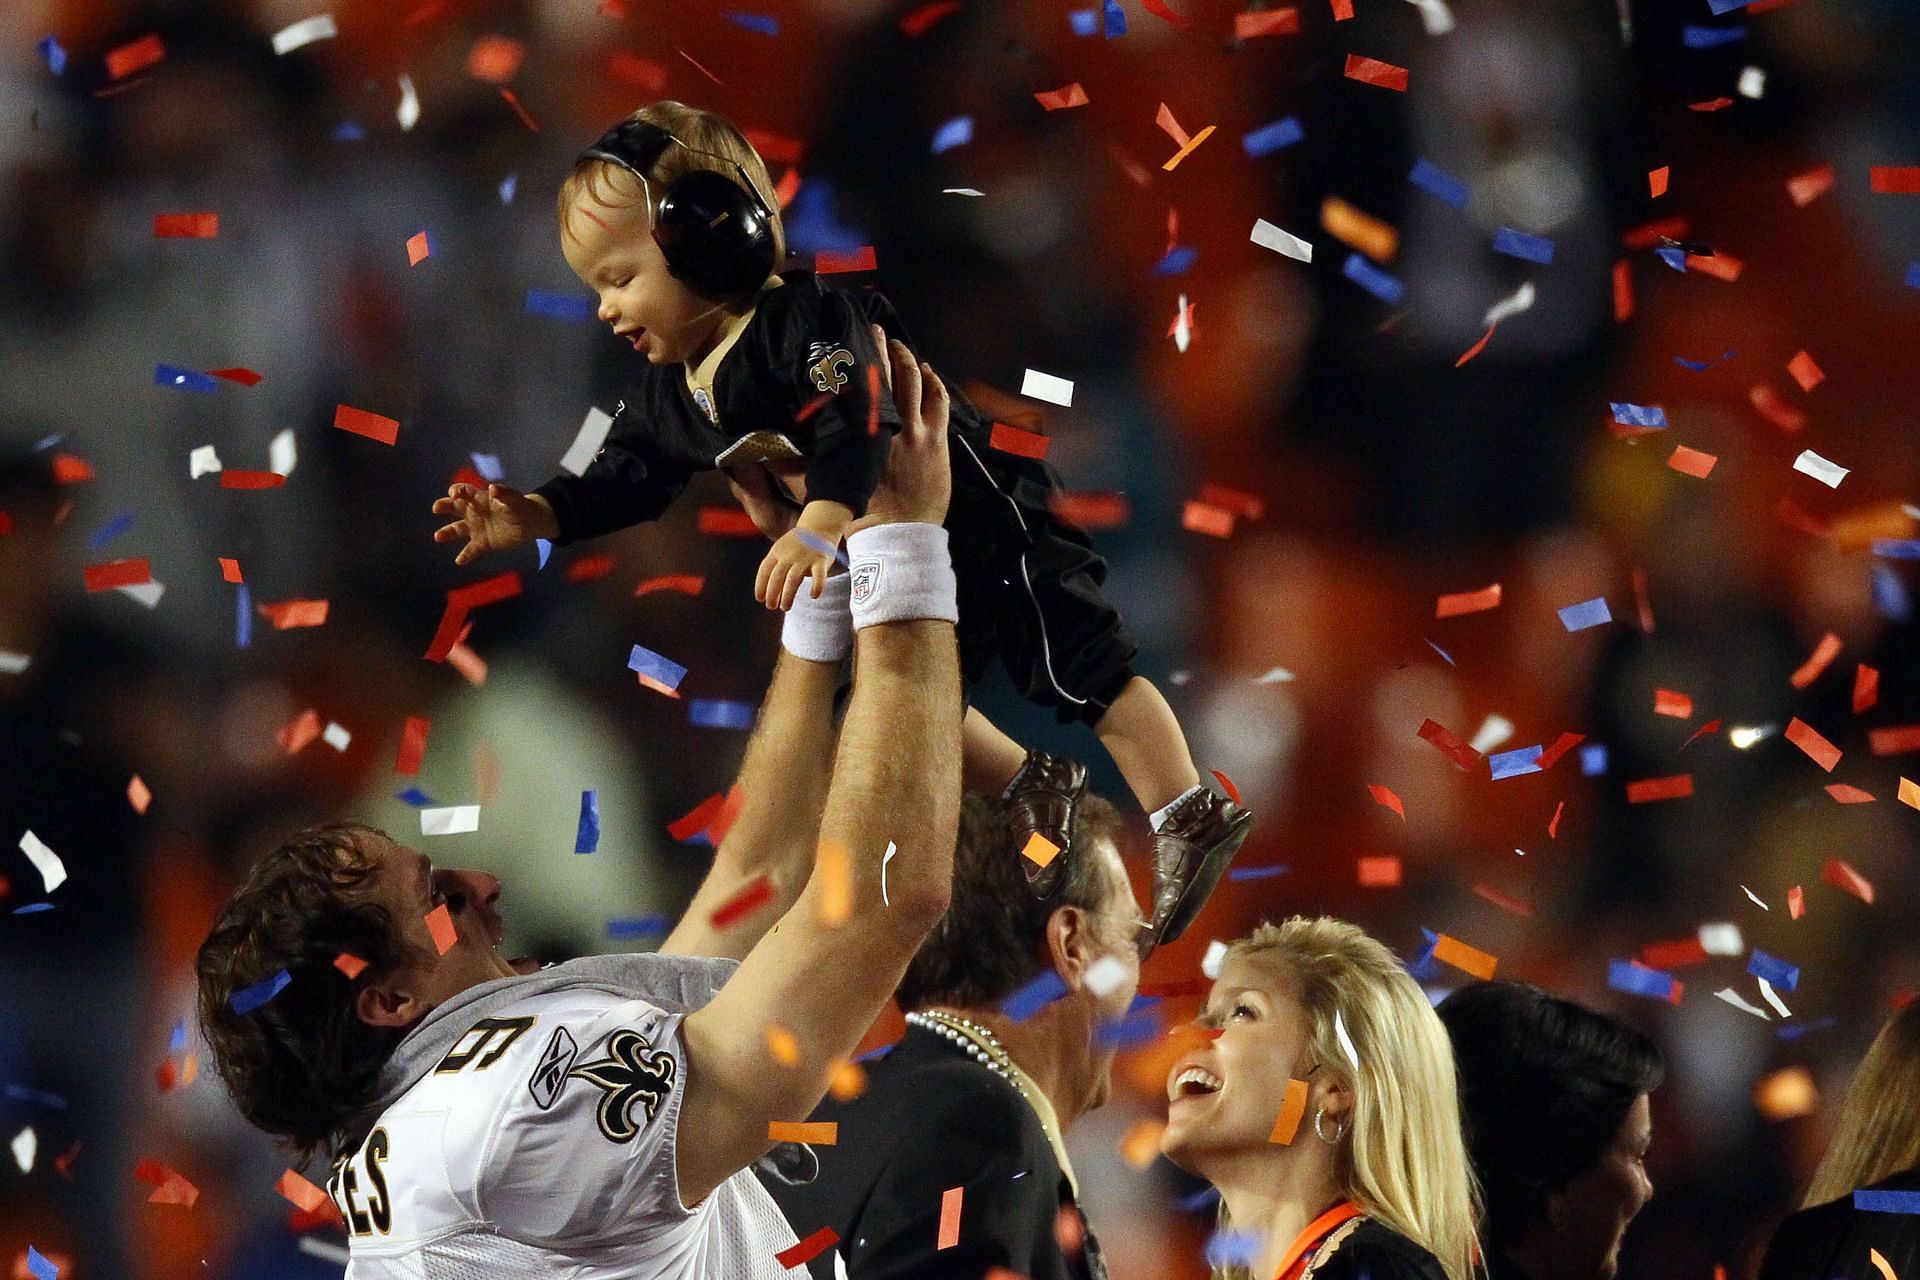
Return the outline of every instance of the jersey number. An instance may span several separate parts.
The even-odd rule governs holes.
[[[472,1064],[476,1071],[483,1071],[492,1066],[537,1020],[532,1016],[511,1018],[485,1018],[474,1023],[460,1038],[446,1056],[434,1069],[435,1074],[457,1073]]]

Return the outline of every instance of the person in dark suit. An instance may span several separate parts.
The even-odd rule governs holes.
[[[1114,1043],[1102,1030],[1122,1018],[1138,988],[1141,917],[1118,848],[1119,816],[1110,803],[1089,793],[1078,807],[1066,867],[1052,900],[1038,901],[1027,888],[1004,799],[974,793],[963,802],[950,910],[916,956],[896,994],[909,1022],[904,1037],[884,1057],[867,1065],[864,1090],[849,1101],[827,1100],[811,1118],[839,1125],[835,1144],[786,1151],[762,1177],[802,1240],[825,1225],[838,1234],[837,1244],[808,1264],[819,1280],[834,1280],[837,1256],[849,1280],[977,1280],[997,1266],[1033,1280],[1105,1280],[1096,1240],[1078,1212],[1076,1179],[1061,1135],[1077,1118],[1108,1101]],[[1057,979],[1056,996],[1028,1016],[1009,1016],[1001,1004],[1043,976]]]
[[[1476,982],[1453,993],[1437,1008],[1457,1055],[1469,1147],[1484,1196],[1483,1239],[1488,1280],[1612,1280],[1625,1230],[1654,1192],[1643,1163],[1651,1140],[1649,1096],[1664,1078],[1664,1060],[1651,1038],[1619,1021],[1523,982]]]
[[[1920,1274],[1920,1001],[1912,1001],[1900,1009],[1876,1038],[1849,1087],[1832,1140],[1810,1184],[1803,1209],[1782,1223],[1764,1257],[1759,1280],[1881,1279],[1885,1272],[1873,1261],[1876,1253],[1899,1277]]]

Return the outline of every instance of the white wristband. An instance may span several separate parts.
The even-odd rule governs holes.
[[[845,542],[850,564],[851,608],[854,630],[881,623],[910,620],[958,621],[957,586],[950,558],[948,531],[939,525],[924,523],[893,523],[868,527],[849,536]]]
[[[820,662],[839,662],[851,651],[853,632],[849,609],[851,578],[847,573],[827,577],[819,599],[812,598],[810,584],[803,583],[784,619],[782,634],[782,646],[795,657]]]

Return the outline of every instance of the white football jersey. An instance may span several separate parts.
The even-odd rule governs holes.
[[[385,1110],[358,1149],[335,1160],[327,1186],[351,1233],[347,1280],[491,1280],[502,1276],[619,1280],[788,1280],[792,1273],[774,1258],[797,1238],[750,1169],[734,1174],[695,1208],[682,1207],[674,1151],[688,1068],[679,1024],[685,1015],[595,989],[565,988],[527,997],[472,1022],[441,1061]]]

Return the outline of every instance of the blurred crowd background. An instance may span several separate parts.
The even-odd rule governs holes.
[[[635,356],[595,323],[527,295],[588,299],[559,254],[552,193],[575,152],[614,119],[659,96],[716,108],[750,131],[779,181],[800,259],[873,246],[877,268],[837,278],[893,297],[926,356],[1004,420],[1036,425],[1114,567],[1110,588],[1197,747],[1260,815],[1239,868],[1185,940],[1154,957],[1147,988],[1196,979],[1207,942],[1295,911],[1353,918],[1413,962],[1441,932],[1497,957],[1499,971],[1621,1015],[1656,1035],[1674,1065],[1654,1101],[1653,1202],[1628,1234],[1624,1277],[1744,1277],[1818,1158],[1841,1086],[1888,1011],[1920,985],[1920,814],[1896,799],[1920,714],[1911,542],[1920,492],[1920,197],[1873,190],[1872,168],[1920,164],[1920,24],[1907,0],[1762,0],[1717,17],[1706,0],[1453,0],[1446,33],[1431,2],[1297,0],[1297,32],[1239,39],[1229,3],[800,0],[192,0],[10,0],[0,11],[0,444],[18,517],[0,542],[0,1087],[0,1268],[22,1276],[29,1243],[81,1278],[334,1276],[339,1232],[307,1222],[274,1189],[286,1160],[236,1118],[196,1054],[191,956],[239,871],[299,825],[362,818],[419,843],[418,804],[481,804],[479,832],[424,840],[437,862],[498,872],[511,951],[553,959],[651,944],[620,922],[678,913],[709,853],[666,828],[732,781],[745,734],[689,724],[687,698],[758,702],[777,645],[777,621],[750,601],[759,541],[700,532],[699,509],[729,502],[711,475],[658,524],[553,555],[455,570],[427,507],[463,469],[529,488],[551,474],[590,406],[610,406]],[[1163,1118],[1165,1054],[1153,1039],[1121,1054],[1118,1099],[1072,1135],[1084,1202],[1118,1280],[1197,1275],[1212,1212],[1181,1207],[1195,1184],[1139,1154],[1138,1126]],[[450,663],[421,659],[451,588],[512,567],[524,592],[482,610]],[[1497,780],[1419,736],[1429,718],[1488,753],[1585,734],[1551,769]],[[1095,757],[1097,789],[1125,794],[1092,740],[992,687],[978,701],[1026,742]],[[1666,1001],[1609,988],[1609,960],[1660,960],[1685,988]],[[680,702],[637,685],[624,662],[637,642],[689,667]],[[146,556],[160,590],[86,592],[83,565]],[[1801,968],[1781,1019],[1746,972],[1753,947]],[[209,444],[229,470],[282,470],[284,487],[233,490],[188,465]],[[1717,922],[1739,927],[1739,955],[1647,952]],[[340,403],[398,419],[392,447],[332,427]],[[63,858],[71,879],[50,893],[16,842],[29,829]],[[1781,734],[1798,716],[1844,752],[1830,775]],[[1531,281],[1535,298],[1465,364],[1491,306]],[[1315,242],[1311,265],[1249,242],[1257,218]],[[1024,369],[1074,380],[1071,409],[1019,399]],[[597,854],[573,853],[580,792],[594,788],[605,823]],[[326,599],[324,625],[277,630],[258,605]],[[218,212],[214,238],[156,238],[156,214]],[[1342,75],[1350,53],[1408,69],[1405,93]],[[1342,270],[1355,249],[1405,286],[1390,304]],[[272,34],[324,12],[338,34],[276,56]],[[1493,252],[1503,226],[1554,241],[1550,265]],[[433,724],[418,777],[394,770],[405,719]],[[1437,597],[1496,584],[1497,609],[1437,619]],[[1692,796],[1632,805],[1626,783],[1683,773]],[[171,384],[159,367],[255,370],[259,383]],[[1466,186],[1460,209],[1407,180],[1422,159]],[[156,1205],[146,1160],[179,1172],[198,1200]],[[165,56],[115,77],[108,54],[154,34]],[[1852,470],[1835,490],[1791,468],[1805,448]],[[1608,402],[1664,406],[1666,431],[1619,426]],[[1598,596],[1614,620],[1569,633],[1555,611]],[[1185,527],[1192,500],[1236,512],[1226,536]],[[64,482],[49,500],[16,479],[52,456]],[[1666,465],[1676,444],[1718,457],[1704,480]],[[1292,116],[1300,139],[1271,151],[1245,136]],[[1033,96],[1079,83],[1088,104],[1049,112]],[[1813,680],[1791,679],[1830,633],[1839,652]],[[699,575],[701,591],[634,591],[660,575]],[[1171,994],[1155,1010],[1168,1026],[1193,1016],[1196,1000]],[[1656,690],[1690,696],[1690,715],[1656,714]],[[1464,975],[1432,962],[1418,970],[1438,994]],[[1878,671],[1877,702],[1857,711],[1861,665]],[[1169,171],[1176,138],[1217,128]],[[1837,858],[1873,888],[1843,893]]]

